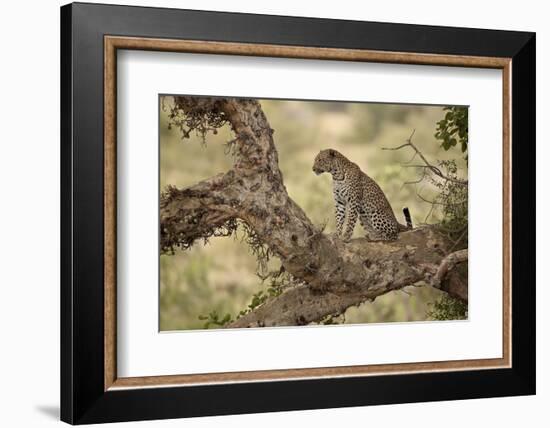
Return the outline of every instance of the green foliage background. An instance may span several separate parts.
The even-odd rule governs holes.
[[[290,195],[305,211],[315,224],[326,224],[326,232],[334,232],[332,185],[329,175],[316,176],[311,169],[314,157],[322,149],[333,148],[343,153],[378,182],[386,194],[399,221],[403,223],[402,208],[408,206],[415,224],[440,222],[440,213],[418,196],[431,200],[438,194],[438,189],[426,181],[408,186],[403,183],[419,180],[419,170],[403,166],[413,155],[412,150],[384,151],[382,147],[393,147],[403,144],[415,128],[414,143],[432,163],[448,159],[457,159],[458,176],[467,178],[467,162],[458,152],[442,150],[434,135],[445,124],[440,122],[449,112],[438,106],[262,100],[261,104],[272,127],[286,187]],[[254,296],[265,295],[268,284],[263,284],[256,274],[256,259],[241,240],[242,232],[237,237],[215,238],[205,245],[198,243],[188,251],[160,257],[160,330],[214,328],[229,314],[233,317],[250,304]],[[231,168],[231,158],[224,152],[224,143],[232,138],[228,127],[221,128],[216,135],[208,134],[205,145],[196,134],[183,141],[178,129],[169,129],[167,109],[160,109],[160,191],[169,184],[182,188]],[[336,322],[359,323],[426,320],[442,318],[434,315],[434,306],[444,294],[432,288],[411,286],[347,310]],[[354,237],[364,236],[357,224]],[[170,105],[171,97],[165,97],[160,104]],[[273,259],[271,268],[277,269],[277,261]],[[410,164],[419,164],[416,159]],[[455,318],[455,312],[448,312]]]

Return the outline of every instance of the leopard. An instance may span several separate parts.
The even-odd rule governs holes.
[[[333,187],[333,194],[335,205],[336,235],[346,243],[350,240],[358,219],[366,234],[367,239],[371,241],[397,241],[399,233],[413,228],[410,213],[407,207],[403,209],[406,225],[399,223],[386,196],[379,185],[370,177],[360,169],[360,167],[335,149],[327,149],[319,152],[315,158],[312,169],[315,174],[329,173],[332,177]],[[347,224],[344,232],[344,224],[347,216]]]

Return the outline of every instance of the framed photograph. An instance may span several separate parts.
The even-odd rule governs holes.
[[[535,394],[535,41],[533,33],[75,3],[61,7],[61,193],[62,197],[61,368],[61,420],[75,424]]]

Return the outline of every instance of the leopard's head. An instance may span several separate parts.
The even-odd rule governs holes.
[[[338,164],[338,160],[343,156],[335,150],[331,149],[327,149],[319,152],[314,161],[312,169],[315,174],[319,175],[326,172],[330,173],[334,173]]]

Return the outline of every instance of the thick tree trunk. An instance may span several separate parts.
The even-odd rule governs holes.
[[[305,324],[322,320],[326,316],[341,313],[347,308],[391,291],[422,281],[432,285],[440,264],[449,253],[453,244],[445,234],[432,227],[424,227],[401,233],[398,242],[370,242],[365,239],[356,239],[346,243],[332,235],[324,234],[313,225],[304,212],[289,196],[284,185],[271,129],[258,101],[241,99],[204,99],[185,97],[175,97],[176,107],[184,114],[198,111],[216,118],[217,124],[229,122],[236,137],[232,142],[235,159],[234,168],[184,190],[169,188],[161,197],[161,252],[168,253],[176,248],[188,249],[197,239],[232,233],[237,226],[237,220],[244,222],[252,232],[254,244],[267,246],[269,252],[279,258],[284,269],[300,283],[233,322],[229,327],[243,327]],[[452,269],[436,282],[439,288],[462,300],[467,301],[467,273],[462,269]]]

